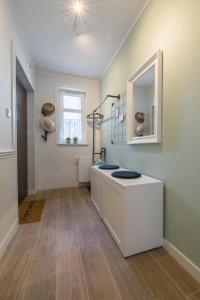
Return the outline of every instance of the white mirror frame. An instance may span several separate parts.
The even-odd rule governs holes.
[[[127,83],[127,134],[128,140],[127,144],[140,144],[157,143],[161,143],[161,138],[162,130],[161,126],[162,118],[162,51],[158,50],[135,74],[131,76]],[[155,68],[155,90],[154,107],[155,111],[154,118],[154,122],[155,126],[153,135],[145,136],[137,137],[139,136],[134,135],[134,128],[133,121],[135,117],[135,112],[134,110],[135,104],[133,96],[134,92],[134,88],[133,84],[144,74],[154,66]]]

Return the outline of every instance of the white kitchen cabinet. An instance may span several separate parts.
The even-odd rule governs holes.
[[[136,179],[118,179],[111,176],[112,171],[99,170],[98,167],[92,167],[92,180],[91,184],[92,188],[92,200],[100,215],[112,236],[122,253],[124,257],[159,247],[163,245],[163,182],[159,180],[146,176]]]
[[[122,222],[123,218],[123,194],[121,188],[120,188],[116,186],[111,182],[109,182],[105,180],[103,180],[103,211],[102,216],[103,220],[119,247],[121,247],[122,243],[123,231],[123,226]]]
[[[102,217],[102,185],[103,187],[102,175],[95,170],[93,169],[91,173],[91,198],[94,205],[100,216]]]

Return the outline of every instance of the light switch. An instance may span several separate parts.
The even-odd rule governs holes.
[[[12,115],[11,110],[12,109],[7,108],[6,109],[6,117],[10,119],[11,117],[11,113]]]

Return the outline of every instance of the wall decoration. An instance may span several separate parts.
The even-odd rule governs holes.
[[[46,117],[43,117],[40,122],[41,127],[44,129],[44,135],[41,135],[42,138],[46,141],[47,141],[48,134],[54,132],[56,127],[55,125],[55,121],[54,120],[50,118],[50,114],[51,116],[55,111],[55,106],[51,103],[45,103],[42,107],[41,113]]]
[[[119,116],[119,122],[123,122],[124,120],[124,114],[122,112]]]
[[[111,143],[114,144],[123,144],[127,142],[126,137],[126,121],[125,123],[126,115],[126,94],[122,94],[120,98],[112,102],[111,107]]]
[[[52,115],[55,111],[55,106],[51,103],[45,103],[42,107],[42,111],[41,111],[44,116],[48,116]]]
[[[144,123],[145,119],[145,114],[142,112],[137,112],[135,115],[135,119],[137,123],[136,122],[135,129],[135,135],[138,136],[142,136],[144,135],[145,127]]]

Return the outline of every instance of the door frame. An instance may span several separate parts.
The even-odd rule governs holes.
[[[16,52],[13,41],[12,43],[11,41],[11,128],[12,148],[8,151],[10,151],[10,155],[15,155],[17,158],[17,130],[16,107],[17,103],[16,98],[16,83],[17,77],[21,83],[26,90],[27,94],[27,103],[28,105],[28,101],[34,101],[34,89],[32,84],[28,78],[26,74],[25,69],[20,61],[20,59]],[[36,167],[35,160],[36,162],[35,151],[35,125],[33,124],[34,128],[33,139],[34,139],[33,144],[34,144],[33,155],[33,164],[32,166],[33,170],[34,185],[34,189],[30,190],[28,185],[28,194],[35,194],[37,193],[36,186]],[[34,103],[33,118],[35,124],[35,105]],[[29,164],[29,159],[30,159],[28,154],[28,166]],[[28,175],[29,173],[29,167],[28,169]],[[27,150],[27,155],[28,153],[28,148]],[[18,182],[18,178],[17,176],[17,180]],[[17,189],[18,191],[18,186]]]
[[[28,125],[30,122],[30,120],[28,120],[28,110],[27,91],[24,87],[21,82],[17,76],[16,85],[16,101],[17,101],[16,105],[17,111],[16,109],[17,129],[17,159],[18,187],[18,207],[21,207],[20,206],[28,195],[28,191],[29,189],[28,185],[30,180],[29,178],[28,169],[28,135],[29,137],[28,129]]]

